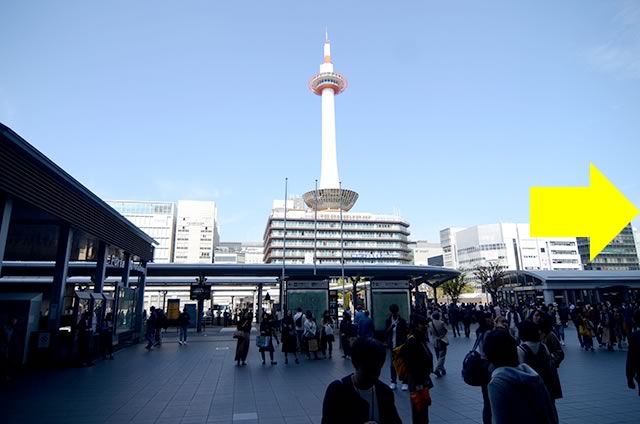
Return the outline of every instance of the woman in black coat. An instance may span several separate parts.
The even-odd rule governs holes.
[[[265,314],[263,319],[260,325],[260,335],[265,343],[259,347],[259,351],[261,355],[262,359],[262,364],[265,365],[265,352],[269,352],[270,359],[271,365],[275,365],[278,363],[274,359],[274,350],[273,341],[274,337],[279,344],[279,342],[276,335],[274,329],[275,325],[270,314]]]
[[[427,329],[428,321],[425,317],[417,316],[412,319],[412,326],[410,335],[405,344],[405,348],[402,351],[407,369],[408,373],[408,383],[411,394],[411,400],[412,422],[416,424],[428,423],[428,406],[430,406],[430,400],[427,404],[417,399],[422,399],[430,397],[427,391],[434,386],[431,381],[430,374],[434,372],[433,361],[433,355],[428,346]]]
[[[353,335],[353,327],[351,319],[349,312],[345,311],[343,315],[343,319],[340,324],[340,341],[343,351],[343,358],[349,358],[351,355],[351,343],[350,339]]]
[[[235,359],[239,367],[242,361],[242,365],[246,365],[246,359],[248,354],[250,339],[250,334],[253,320],[253,316],[252,312],[248,312],[242,316],[237,327],[238,331],[243,333],[243,337],[239,337],[237,340],[237,343]]]
[[[288,364],[288,354],[291,353],[295,356],[295,363],[298,364],[299,362],[297,355],[297,337],[295,327],[295,323],[293,317],[292,311],[288,309],[287,314],[282,321],[282,351],[285,355],[285,364]]]

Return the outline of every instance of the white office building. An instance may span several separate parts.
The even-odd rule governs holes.
[[[215,251],[214,263],[223,264],[263,264],[263,244],[260,242],[220,242]]]
[[[176,216],[176,211],[175,204],[170,202],[137,201],[117,200],[107,201],[107,203],[148,235],[156,240],[159,244],[155,247],[154,254],[154,262],[161,263],[173,262],[173,246],[175,234]]]
[[[429,260],[443,255],[443,250],[440,243],[431,242],[424,240],[419,240],[414,242],[410,242],[408,247],[412,251],[413,263],[415,265],[425,266],[429,265]]]
[[[575,238],[531,238],[529,224],[504,223],[480,225],[464,229],[447,228],[441,231],[441,243],[443,247],[445,266],[461,269],[471,269],[479,265],[483,265],[489,262],[498,262],[510,270],[582,270],[583,268]]]
[[[178,202],[176,223],[175,242],[175,256],[174,261],[177,263],[213,263],[214,259],[214,251],[219,242],[219,235],[217,227],[217,210],[215,202],[211,201],[193,201],[181,200]]]
[[[313,264],[316,257],[316,264],[330,264],[339,265],[344,254],[344,264],[384,264],[393,265],[410,264],[412,260],[410,250],[408,246],[409,224],[400,217],[391,215],[382,215],[360,212],[342,212],[342,233],[340,222],[340,211],[331,210],[317,211],[317,222],[316,213],[313,209],[305,207],[305,203],[299,198],[288,200],[286,226],[287,230],[286,247],[284,236],[284,200],[273,201],[273,208],[264,235],[264,263],[281,263],[286,249],[286,263]]]

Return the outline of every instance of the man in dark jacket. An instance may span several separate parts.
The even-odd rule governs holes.
[[[147,350],[151,350],[153,345],[155,341],[156,326],[157,320],[156,308],[152,305],[150,309],[150,314],[147,320],[147,327],[145,337],[148,343],[146,347]]]
[[[415,424],[429,423],[428,412],[428,407],[431,401],[424,403],[424,398],[430,398],[428,390],[434,386],[431,381],[430,374],[434,372],[433,361],[433,355],[427,345],[428,339],[427,333],[428,327],[428,321],[426,317],[420,316],[414,316],[412,319],[412,326],[410,335],[402,352],[407,369],[411,403],[412,421]]]
[[[179,345],[187,345],[187,336],[189,323],[191,318],[187,311],[187,307],[185,306],[182,313],[181,312],[178,318],[178,324],[180,333],[179,336]]]
[[[628,386],[631,390],[635,388],[634,378],[638,385],[639,396],[640,394],[640,329],[628,335],[628,351],[626,365],[626,374],[628,382]],[[640,309],[637,309],[634,313],[635,326],[640,326]]]
[[[393,304],[388,307],[391,314],[389,318],[387,318],[385,325],[385,332],[387,340],[387,344],[390,348],[390,352],[393,352],[393,349],[405,343],[407,339],[408,327],[406,320],[399,315],[399,307],[397,304]],[[393,363],[390,359],[390,372],[391,380],[390,389],[395,390],[397,386],[397,376]],[[408,385],[403,381],[402,390],[408,390]],[[390,353],[390,358],[392,357]]]
[[[323,403],[323,409],[322,424],[362,424],[373,422],[383,424],[398,424],[402,422],[397,412],[393,393],[388,386],[378,379],[386,358],[386,353],[383,345],[374,339],[366,338],[358,338],[351,347],[352,363],[355,369],[354,373],[332,383],[328,386]]]

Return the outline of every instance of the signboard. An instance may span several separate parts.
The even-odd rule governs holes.
[[[309,309],[313,314],[319,325],[322,315],[326,309],[328,310],[328,290],[310,290],[288,290],[287,297],[288,295],[288,308],[295,312],[300,307],[304,313]]]
[[[186,304],[185,307],[187,310],[188,315],[189,313],[190,319],[188,328],[196,328],[197,320],[197,309],[195,304]]]
[[[409,289],[410,287],[409,281],[398,281],[373,280],[371,283],[371,289]]]
[[[167,310],[166,314],[168,320],[176,320],[179,318],[180,310],[180,299],[168,299],[167,302]]]
[[[329,286],[328,280],[314,281],[295,281],[287,280],[286,285],[287,289],[323,289],[328,290]]]
[[[201,284],[197,285],[190,285],[190,300],[207,300],[211,299],[211,285]]]
[[[331,290],[329,293],[329,311],[331,318],[335,321],[333,322],[338,322],[338,294],[337,290]]]
[[[397,304],[400,310],[399,312],[401,317],[408,320],[410,315],[409,295],[408,291],[376,291],[372,292],[373,314],[374,325],[377,330],[384,330],[386,320],[390,314],[389,307],[392,304]]]

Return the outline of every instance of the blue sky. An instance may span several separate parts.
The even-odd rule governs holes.
[[[440,228],[499,222],[529,222],[529,186],[587,185],[591,160],[634,203],[640,206],[640,4],[636,1],[402,1],[173,1],[31,2],[10,0],[0,3],[0,119],[102,198],[161,200],[212,199],[218,203],[222,241],[261,239],[273,199],[284,197],[284,177],[289,177],[289,193],[300,194],[312,189],[320,171],[320,98],[310,93],[306,84],[321,62],[325,27],[329,28],[334,65],[349,79],[349,89],[336,100],[338,156],[342,185],[361,193],[354,210],[381,213],[400,212],[411,224],[412,238],[437,240]]]

